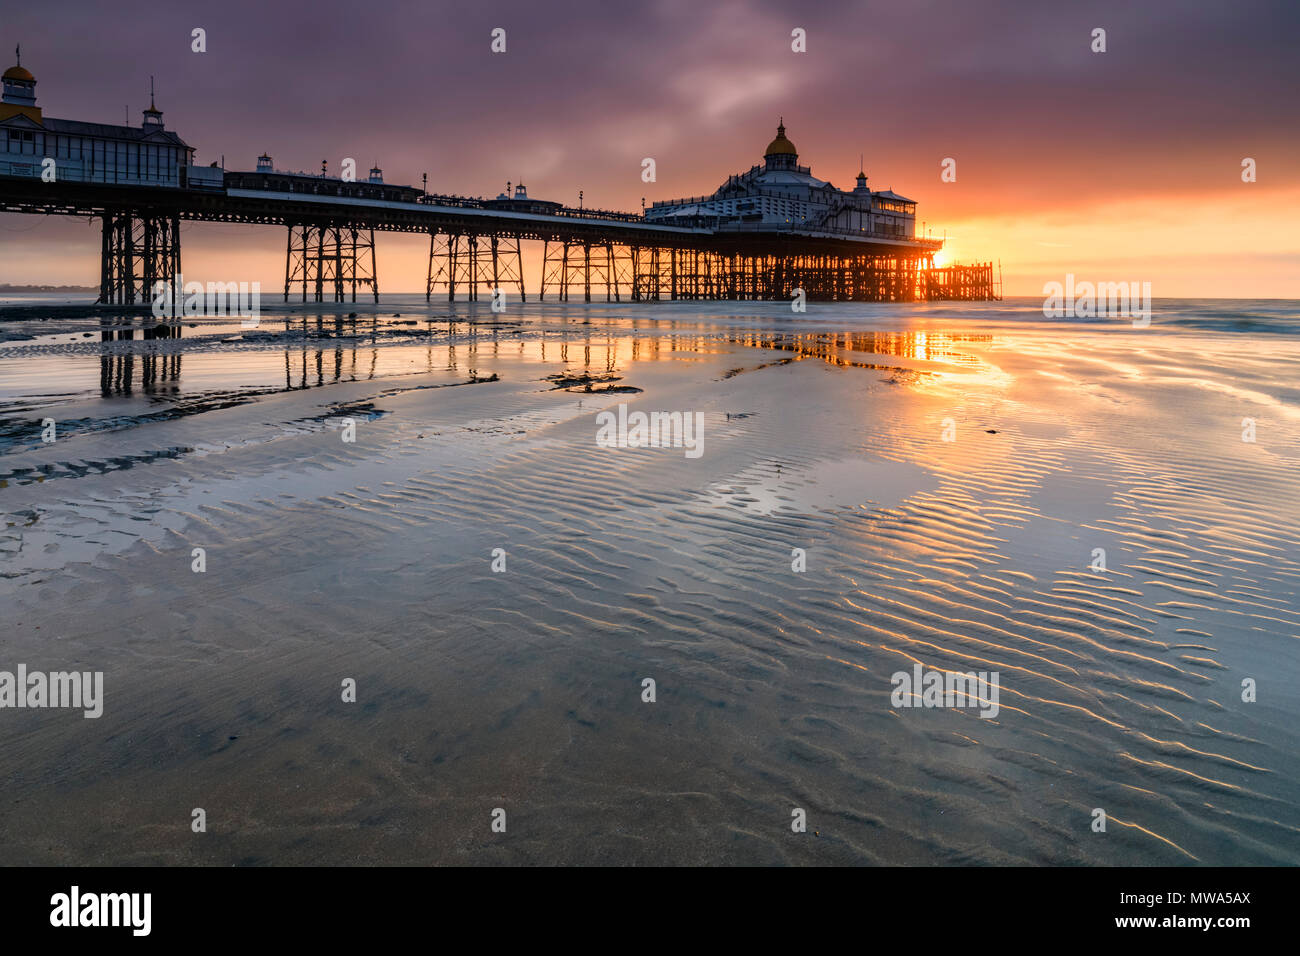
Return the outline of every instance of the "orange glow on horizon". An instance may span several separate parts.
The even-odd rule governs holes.
[[[1289,225],[1300,216],[1300,187],[1289,189],[1242,183],[1210,193],[1152,197],[1051,207],[1021,197],[1019,204],[988,200],[989,214],[970,214],[968,202],[947,213],[943,189],[914,190],[929,233],[948,238],[935,260],[935,266],[993,261],[996,277],[1000,262],[1004,296],[1042,296],[1044,282],[1061,280],[1070,272],[1081,280],[1150,282],[1154,298],[1300,298],[1300,238]],[[6,251],[0,282],[96,285],[100,238],[82,220],[8,216],[1,220]],[[283,228],[184,222],[185,272],[197,279],[260,281],[265,302],[277,299],[283,284]],[[425,285],[428,250],[427,237],[377,232],[376,237],[381,292],[420,293]],[[523,243],[528,299],[533,300],[540,280],[540,244]]]

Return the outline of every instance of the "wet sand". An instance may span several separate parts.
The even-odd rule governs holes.
[[[1295,864],[1300,861],[1300,603],[1300,395],[1293,381],[1300,342],[1293,334],[1235,332],[1157,315],[1150,330],[1026,321],[1012,311],[815,305],[797,321],[781,305],[522,306],[513,314],[405,302],[347,320],[310,307],[263,319],[257,335],[203,321],[174,338],[108,337],[97,319],[24,320],[0,351],[3,668],[103,670],[106,702],[97,721],[68,710],[0,710],[1,838],[8,864],[586,864]],[[891,707],[891,673],[924,667],[1001,673],[1001,713]],[[625,402],[631,409],[703,412],[704,452],[598,447],[596,414]],[[40,418],[61,422],[58,441],[40,442]],[[790,832],[794,807],[807,810],[808,833]],[[1242,679],[1258,681],[1258,702],[1241,701]],[[342,679],[356,679],[357,703],[340,700]],[[1257,420],[1257,441],[1241,441],[1243,416]],[[190,830],[194,807],[207,811],[207,833]],[[496,807],[507,810],[507,833],[489,828]],[[1107,833],[1091,832],[1096,807],[1107,811]],[[807,571],[791,571],[792,549],[806,550]],[[1089,570],[1095,548],[1105,549],[1108,571]],[[641,701],[645,677],[656,680],[657,701]],[[206,550],[206,571],[191,570],[193,548]],[[593,381],[556,388],[558,375]]]

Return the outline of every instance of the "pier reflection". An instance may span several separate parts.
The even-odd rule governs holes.
[[[984,363],[979,357],[962,348],[962,344],[989,343],[994,336],[986,334],[956,334],[925,331],[885,332],[879,331],[858,332],[812,332],[799,334],[759,332],[745,333],[729,336],[728,341],[745,346],[796,352],[798,358],[817,358],[836,366],[877,367],[877,363],[866,362],[855,356],[866,355],[892,356],[920,362],[932,362],[974,369],[981,368]]]
[[[160,385],[168,385],[168,391],[174,391],[181,375],[181,354],[177,352],[160,353],[147,349],[138,353],[134,350],[104,352],[100,358],[100,390],[103,397],[132,395],[136,386],[136,370],[137,360],[140,368],[139,389],[146,394],[153,394]],[[149,323],[139,328],[133,326],[130,319],[101,319],[100,340],[104,342],[143,341],[180,338],[182,333],[180,324],[164,323]]]
[[[473,381],[491,375],[502,358],[541,365],[563,364],[576,371],[608,376],[639,362],[677,360],[723,352],[735,347],[791,353],[791,360],[816,359],[838,366],[931,372],[927,365],[945,366],[949,371],[979,372],[988,366],[969,346],[993,341],[993,335],[917,331],[785,332],[711,329],[695,321],[638,318],[599,322],[533,324],[451,315],[414,318],[320,314],[263,319],[255,330],[236,325],[193,324],[107,319],[101,321],[100,390],[103,397],[139,395],[170,400],[188,393],[239,390],[292,390],[399,375],[450,371]],[[182,360],[188,375],[182,382]]]

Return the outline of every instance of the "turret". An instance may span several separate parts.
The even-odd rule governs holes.
[[[779,121],[776,136],[768,146],[764,155],[767,170],[785,169],[790,170],[797,168],[798,153],[794,145],[786,136],[783,118]]]
[[[162,112],[156,109],[154,98],[154,79],[151,75],[150,80],[150,96],[151,102],[149,108],[143,111],[143,117],[142,128],[149,129],[163,129]]]
[[[36,105],[35,89],[36,79],[30,72],[21,66],[20,48],[16,48],[18,63],[3,72],[3,95],[0,99],[0,120],[18,114],[22,114],[41,124],[41,111]]]

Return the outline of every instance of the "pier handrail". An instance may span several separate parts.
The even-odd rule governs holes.
[[[567,207],[562,207],[554,213],[559,217],[596,219],[627,222],[645,222],[645,218],[639,214],[625,213],[617,211]]]
[[[418,203],[430,205],[469,208],[488,208],[483,200],[459,196],[436,194],[425,194],[418,199]]]

